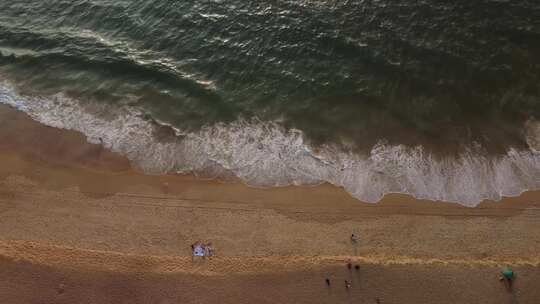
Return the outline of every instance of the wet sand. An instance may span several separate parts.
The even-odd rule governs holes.
[[[340,189],[329,185],[272,189],[254,189],[241,184],[198,180],[189,176],[148,176],[131,167],[127,160],[96,145],[88,144],[80,134],[38,125],[25,115],[0,106],[0,300],[4,303],[291,303],[374,303],[378,296],[382,303],[538,303],[540,278],[540,192],[530,192],[498,202],[484,202],[474,209],[448,203],[420,201],[404,195],[389,195],[376,205],[359,202]],[[212,241],[218,256],[211,261],[191,261],[190,246],[195,241]],[[498,271],[507,264],[514,267],[519,275],[513,293],[508,293],[498,279]],[[347,259],[361,265],[361,271],[349,273],[345,266]],[[353,232],[361,236],[358,245],[352,245],[348,237]],[[325,276],[331,276],[335,284],[329,291],[324,285]],[[347,294],[343,282],[348,278],[353,281],[353,288]]]

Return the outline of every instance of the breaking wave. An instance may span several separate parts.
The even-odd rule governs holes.
[[[525,126],[530,150],[519,150],[511,148],[503,155],[493,156],[483,153],[481,147],[472,147],[456,156],[437,156],[420,146],[389,145],[381,141],[366,154],[347,152],[334,146],[312,147],[299,130],[287,130],[275,122],[259,122],[239,120],[228,124],[220,123],[205,127],[196,132],[187,132],[177,129],[166,136],[159,136],[164,125],[150,119],[141,109],[116,107],[108,105],[83,105],[61,94],[50,97],[30,97],[19,94],[8,82],[0,83],[0,102],[25,112],[39,122],[54,127],[78,131],[86,135],[89,142],[99,143],[101,139],[106,147],[127,157],[138,167],[149,174],[180,173],[191,173],[206,177],[223,178],[238,177],[248,185],[260,187],[268,187],[292,185],[311,185],[327,182],[343,188],[356,198],[368,202],[378,202],[386,193],[406,193],[422,199],[455,202],[468,206],[474,206],[485,199],[499,200],[503,196],[516,196],[526,190],[540,188],[540,123],[529,121]]]

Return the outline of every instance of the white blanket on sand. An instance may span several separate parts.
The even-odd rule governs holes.
[[[196,256],[202,257],[205,256],[205,251],[203,247],[201,246],[195,246],[194,250],[193,251],[193,255]]]

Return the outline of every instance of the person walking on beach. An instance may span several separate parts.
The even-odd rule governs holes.
[[[330,288],[331,283],[329,278],[327,278],[326,277],[325,282],[328,288],[329,286]]]
[[[347,291],[351,288],[351,283],[347,280],[345,280],[345,287]]]

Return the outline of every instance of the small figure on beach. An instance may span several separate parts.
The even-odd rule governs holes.
[[[349,271],[350,270],[352,269],[352,265],[349,261],[346,265]]]
[[[360,267],[359,265],[355,265],[354,267],[356,271],[359,271]]]
[[[61,283],[60,283],[56,289],[57,293],[59,294],[63,294],[65,291],[65,284]]]
[[[97,159],[100,159],[103,152],[104,146],[104,142],[102,138],[100,137],[98,138],[99,142],[99,146],[97,148],[96,155]]]
[[[200,245],[202,254],[202,258],[205,259],[207,255],[206,243],[205,245],[204,243]]]
[[[351,287],[351,283],[347,280],[345,280],[345,287],[348,291]]]
[[[327,278],[326,277],[325,282],[328,287],[330,287],[331,283],[329,278]]]
[[[357,235],[353,233],[350,238],[352,243],[355,244],[358,242],[358,237]]]
[[[191,244],[191,246],[192,260],[193,260],[195,256],[195,247],[196,243],[192,243],[194,244]]]
[[[169,192],[169,184],[168,182],[164,182],[163,185],[163,192],[166,194],[170,193]]]
[[[205,250],[205,255],[209,257],[212,257],[214,254],[214,250],[212,246],[212,243],[208,243],[204,246]]]
[[[513,270],[510,268],[508,267],[501,272],[502,275],[499,280],[504,281],[505,284],[507,289],[511,292],[513,280],[515,279],[515,274]]]

